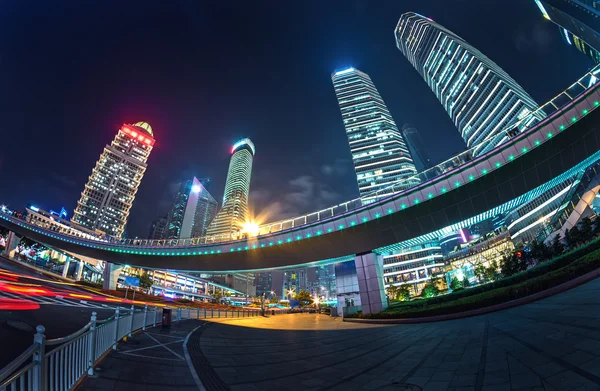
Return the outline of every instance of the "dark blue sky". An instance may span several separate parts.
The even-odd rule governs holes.
[[[251,189],[251,201],[256,211],[269,211],[271,218],[287,217],[335,204],[357,196],[358,192],[345,133],[330,78],[333,69],[353,65],[370,74],[399,126],[408,121],[417,127],[428,143],[430,155],[438,162],[463,149],[465,145],[434,95],[395,46],[393,30],[402,12],[415,11],[427,16],[463,37],[506,70],[541,104],[575,80],[592,65],[588,59],[563,43],[556,27],[542,18],[533,0],[392,0],[224,1],[175,0],[171,1],[79,1],[46,2],[22,0],[3,4],[0,10],[0,131],[3,146],[0,150],[0,201],[20,210],[29,202],[47,209],[65,206],[71,214],[103,146],[111,141],[121,123],[145,120],[153,126],[157,142],[129,218],[129,235],[147,236],[150,221],[168,209],[176,182],[194,176],[213,178],[211,193],[220,200],[223,190],[231,145],[238,139],[249,136],[257,147]]]

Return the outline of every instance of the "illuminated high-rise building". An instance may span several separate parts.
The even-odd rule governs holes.
[[[427,152],[425,144],[419,132],[415,127],[408,123],[405,123],[402,128],[402,134],[407,144],[410,151],[415,164],[419,170],[428,169],[432,164],[431,160]]]
[[[232,154],[229,166],[223,198],[222,207],[213,221],[208,228],[207,233],[208,236],[217,235],[228,235],[235,236],[242,230],[243,226],[249,218],[248,200],[252,168],[253,158],[255,154],[255,147],[251,140],[247,138],[236,142],[231,149]]]
[[[160,216],[156,219],[152,221],[151,226],[148,237],[148,239],[163,239],[165,238],[168,219],[168,215],[163,215],[165,216]]]
[[[570,13],[570,9],[574,9],[578,11],[583,15],[584,14],[589,16],[588,22],[589,21],[600,17],[600,0],[551,0],[554,6],[562,8],[566,12]]]
[[[105,147],[90,176],[72,217],[72,221],[89,229],[98,230],[110,236],[119,237],[123,235],[131,207],[137,191],[147,167],[147,161],[155,141],[151,126],[145,122],[139,122],[132,125],[124,124],[119,130],[111,144]]]
[[[596,64],[600,63],[600,35],[598,32],[570,14],[565,12],[544,1],[536,0],[535,1],[543,16],[554,23],[559,27],[559,33],[563,41],[570,46],[574,47],[579,51],[589,57]]]
[[[209,225],[215,217],[217,213],[218,203],[206,189],[202,181],[195,178],[181,183],[175,195],[171,209],[168,215],[165,238],[187,238],[203,236],[206,232]]]
[[[368,201],[370,194],[380,190],[380,195],[386,193],[391,184],[402,180],[406,180],[403,186],[394,187],[394,191],[399,191],[417,184],[419,180],[412,178],[417,172],[412,157],[400,132],[388,109],[370,77],[365,73],[355,68],[351,67],[332,73],[332,79],[336,95],[340,108],[353,159],[360,194],[364,201]]]
[[[468,147],[474,147],[473,157],[484,153],[507,140],[509,136],[503,131],[512,124],[524,118],[538,107],[536,103],[519,84],[491,60],[460,37],[432,20],[416,13],[410,12],[402,15],[399,20],[395,32],[397,46],[422,77],[441,103],[460,133]],[[532,116],[526,120],[528,126],[540,119]]]

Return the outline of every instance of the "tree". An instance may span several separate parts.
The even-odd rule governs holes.
[[[565,240],[568,247],[572,249],[576,247],[581,241],[581,237],[580,232],[577,226],[575,226],[570,229],[567,229],[565,233]]]
[[[394,285],[390,285],[386,290],[387,295],[389,296],[390,300],[396,300],[398,299],[399,291],[399,287]]]
[[[536,240],[533,240],[530,245],[530,253],[531,257],[539,261],[545,260],[547,256],[548,252],[548,251],[544,243]]]
[[[270,299],[270,303],[272,304],[276,304],[279,303],[279,299],[278,296],[274,296]]]
[[[562,242],[559,234],[556,234],[552,242],[551,249],[551,255],[555,257],[558,256],[562,255],[564,252],[564,246]]]
[[[586,242],[592,239],[594,235],[593,230],[593,228],[591,220],[589,217],[584,217],[580,222],[578,226],[579,227],[580,235],[580,241],[582,242]]]
[[[219,302],[220,302],[222,297],[222,293],[219,291],[215,291],[212,296],[213,296],[216,301]]]
[[[153,281],[152,280],[149,276],[147,272],[144,272],[139,278],[139,286],[144,289],[148,289],[153,285]]]
[[[505,255],[502,261],[501,270],[504,277],[508,277],[518,273],[527,269],[527,262],[523,257],[519,255],[519,252],[518,252],[507,255]]]
[[[498,271],[499,267],[497,261],[495,260],[494,259],[486,269],[486,279],[489,281],[493,281],[497,279],[499,273]]]
[[[305,290],[301,290],[295,297],[295,299],[299,301],[302,306],[306,306],[312,304],[314,301],[312,297],[309,292]]]
[[[440,291],[435,280],[429,281],[431,282],[426,283],[422,290],[421,294],[423,298],[429,298],[437,295]]]
[[[594,234],[596,235],[600,235],[600,218],[596,217],[594,221],[594,228],[593,226]]]
[[[471,285],[469,280],[468,277],[465,276],[463,279],[462,283],[464,288],[470,287]]]
[[[474,268],[474,273],[480,282],[486,280],[487,277],[485,265],[479,264]]]
[[[453,277],[450,283],[450,289],[453,291],[458,290],[463,288],[463,284],[461,280],[457,280],[459,279],[457,277]]]
[[[406,301],[410,300],[411,294],[411,288],[409,284],[404,284],[399,287],[398,288],[398,293],[397,298],[402,301]]]

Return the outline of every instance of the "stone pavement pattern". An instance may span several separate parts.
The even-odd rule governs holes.
[[[482,316],[444,322],[389,326],[362,325],[347,323],[321,315],[302,314],[240,320],[221,320],[192,333],[188,346],[193,363],[207,390],[397,390],[401,389],[450,390],[600,390],[600,278],[572,290],[531,304]],[[418,385],[408,389],[402,385]]]
[[[189,391],[199,389],[191,374],[183,348],[183,343],[186,337],[192,330],[200,325],[199,321],[189,320],[173,323],[170,328],[164,329],[159,327],[151,328],[136,334],[125,342],[119,343],[117,351],[109,354],[98,366],[97,377],[85,379],[77,389],[93,391]]]

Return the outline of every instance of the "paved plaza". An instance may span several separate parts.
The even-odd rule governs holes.
[[[214,322],[193,321],[181,322],[184,326],[176,340],[180,341],[186,331],[202,325],[190,335],[188,345],[190,359],[206,390],[218,390],[439,390],[600,390],[600,278],[556,296],[523,306],[482,316],[443,322],[403,325],[367,325],[348,323],[322,315],[306,314],[282,315],[265,318],[221,319]],[[149,356],[153,350],[169,360],[136,357],[127,345],[121,345],[120,352],[110,356],[100,364],[104,369],[99,378],[86,381],[80,389],[125,390],[183,389],[191,390],[195,385],[185,361],[174,359],[183,356],[179,341],[167,346],[174,350],[175,356],[160,346],[145,350]],[[116,382],[103,384],[104,388],[93,388],[113,370],[118,372]]]

